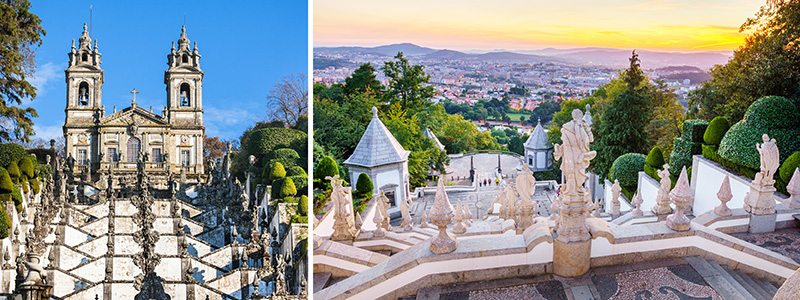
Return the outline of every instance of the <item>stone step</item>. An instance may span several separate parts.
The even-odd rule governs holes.
[[[313,292],[317,292],[325,288],[328,284],[331,278],[332,274],[330,273],[314,273],[313,276],[313,282],[314,286],[313,288]]]
[[[758,295],[758,292],[755,287],[750,284],[749,282],[744,280],[743,276],[747,276],[747,275],[736,272],[731,269],[726,265],[721,266],[731,277],[745,288],[752,297],[757,298],[755,295]]]
[[[752,297],[747,297],[741,292],[729,281],[722,277],[718,270],[714,268],[710,263],[700,256],[686,257],[685,259],[721,297],[726,300],[743,299],[752,299]],[[740,284],[739,287],[742,289],[749,295]]]
[[[741,273],[740,272],[740,276],[749,284],[754,287],[757,292],[757,295],[755,294],[752,295],[758,299],[772,299],[772,297],[768,292],[764,290],[762,286],[756,282],[753,278],[748,275]]]
[[[770,296],[770,297],[774,297],[777,292],[778,288],[768,281],[763,279],[759,280],[762,287],[763,288],[767,291]]]
[[[755,295],[751,293],[739,282],[735,279],[722,268],[717,262],[713,261],[708,261],[709,264],[716,270],[719,275],[730,283],[736,290],[740,292],[741,295],[748,299],[760,299],[759,295]]]

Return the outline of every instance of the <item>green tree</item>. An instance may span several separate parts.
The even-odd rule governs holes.
[[[351,76],[345,79],[345,84],[342,91],[347,95],[351,95],[363,92],[373,92],[379,96],[383,88],[379,81],[376,78],[375,74],[376,70],[370,63],[364,63],[355,70]]]
[[[645,129],[650,119],[649,101],[642,94],[640,86],[646,79],[640,67],[638,56],[634,51],[630,60],[630,66],[625,72],[624,80],[628,86],[623,93],[615,97],[603,112],[599,122],[595,122],[597,134],[595,136],[596,140],[592,148],[598,152],[590,167],[592,171],[603,179],[607,178],[608,173],[616,158],[626,153],[644,153],[648,147],[648,138]]]
[[[522,155],[524,155],[524,142],[527,140],[528,136],[526,135],[521,137],[519,136],[515,136],[510,139],[507,146],[509,151]]]
[[[0,3],[0,44],[3,44],[0,48],[0,141],[7,140],[13,138],[27,142],[34,133],[32,117],[38,117],[37,111],[30,107],[25,108],[21,107],[25,99],[32,99],[36,97],[36,89],[27,79],[33,75],[35,70],[34,49],[41,44],[42,38],[46,33],[41,26],[41,19],[29,11],[31,4],[26,0],[8,0]]]
[[[709,120],[717,116],[724,116],[732,123],[736,123],[744,117],[745,112],[751,103],[764,96],[782,96],[791,100],[795,106],[800,106],[800,63],[800,45],[797,41],[800,37],[800,0],[787,0],[783,1],[768,1],[752,18],[748,18],[739,29],[751,32],[744,44],[734,51],[733,56],[726,64],[713,67],[708,73],[713,76],[689,96],[690,118]]]
[[[388,61],[384,63],[383,71],[385,76],[389,78],[388,90],[384,93],[384,99],[392,104],[399,103],[404,110],[409,111],[412,115],[417,112],[426,108],[431,102],[427,100],[435,95],[433,87],[429,86],[423,87],[423,84],[430,80],[430,75],[426,75],[422,65],[411,65],[401,51],[394,57],[398,61]]]

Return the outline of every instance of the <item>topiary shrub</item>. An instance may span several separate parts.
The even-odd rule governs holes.
[[[645,163],[645,155],[638,153],[627,153],[617,158],[612,165],[609,174],[610,181],[619,180],[620,185],[631,187],[632,186],[636,186],[638,182],[638,172],[643,171]]]
[[[22,158],[27,156],[25,149],[20,145],[12,143],[0,144],[0,167],[8,168],[6,167],[12,162],[18,163]]]
[[[332,177],[339,174],[339,168],[335,160],[330,156],[324,156],[317,164],[314,170],[314,176],[315,182],[317,182],[319,186],[314,188],[326,191],[330,189],[330,182],[324,178],[328,177]]]
[[[268,184],[280,178],[282,178],[286,176],[286,172],[283,166],[284,165],[279,162],[277,162],[271,166],[268,175]]]
[[[39,180],[36,178],[31,178],[33,179],[29,179],[29,182],[34,195],[39,194],[40,190],[41,190]]]
[[[11,200],[14,201],[15,204],[18,208],[18,212],[21,212],[21,207],[23,200],[21,192],[21,190],[15,186],[14,190],[11,194]]]
[[[660,169],[664,164],[663,152],[659,146],[654,146],[651,150],[648,155],[647,154],[646,161],[647,165],[651,166],[651,167]]]
[[[290,178],[284,178],[280,187],[280,195],[279,193],[280,198],[290,197],[294,197],[297,193],[297,190],[295,185],[292,179]]]
[[[308,176],[304,169],[302,167],[298,166],[294,166],[287,169],[287,176]]]
[[[297,195],[307,195],[308,193],[308,177],[306,176],[300,175],[297,175],[293,176],[286,176],[286,178],[291,178],[295,185],[297,191]]]
[[[760,158],[755,145],[763,142],[762,135],[767,133],[770,138],[774,138],[780,151],[780,162],[784,162],[791,154],[800,150],[800,111],[786,98],[775,96],[761,97],[748,108],[743,119],[732,126],[724,136],[718,148],[718,155],[730,161],[754,169],[760,169]]]
[[[786,183],[788,183],[793,175],[795,170],[800,166],[800,151],[798,151],[789,156],[781,165],[778,172],[780,178]]]
[[[27,156],[22,158],[19,162],[19,167],[21,174],[22,175],[26,176],[28,178],[34,178],[35,174],[35,171],[33,163],[30,158],[31,157]]]
[[[355,197],[361,199],[368,199],[373,196],[373,192],[374,186],[369,176],[365,173],[361,173],[358,177],[356,185],[356,190]]]
[[[307,133],[298,130],[275,127],[271,128],[265,128],[253,131],[250,134],[246,146],[249,153],[250,154],[264,157],[263,156],[268,154],[276,149],[284,148],[288,148],[293,145],[297,145],[295,141],[307,139]],[[296,151],[307,151],[307,149],[293,149]]]
[[[702,148],[703,136],[708,125],[708,122],[701,120],[685,120],[682,126],[683,133],[681,137],[674,140],[673,150],[670,156],[669,164],[670,166],[670,173],[676,177],[680,174],[682,167],[690,167],[692,164],[692,155],[702,154]]]
[[[12,180],[9,174],[5,168],[0,167],[0,194],[8,194],[12,193],[14,189],[14,185]]]
[[[682,133],[681,138],[688,141],[695,143],[702,143],[703,141],[704,134],[709,124],[707,121],[695,119],[687,120],[682,124]]]
[[[704,143],[712,145],[719,145],[723,137],[730,127],[730,124],[726,117],[718,116],[713,119],[709,124],[703,137]]]
[[[305,216],[309,215],[308,214],[308,197],[304,195],[302,196],[301,196],[298,202],[298,206],[297,211],[298,215]]]
[[[12,181],[15,185],[19,183],[19,180],[21,176],[20,170],[15,162],[11,162],[6,169],[7,170]]]
[[[27,176],[23,174],[19,182],[22,187],[22,191],[26,194],[30,193],[29,192],[29,184]]]
[[[314,199],[313,197],[314,202],[313,204],[314,210],[314,214],[319,214],[323,212],[323,209],[329,200],[325,193],[321,192],[317,192],[319,193],[314,193]]]

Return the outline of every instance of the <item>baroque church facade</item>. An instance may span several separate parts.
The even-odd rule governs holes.
[[[167,93],[166,105],[160,114],[154,113],[152,107],[146,109],[136,104],[136,90],[131,91],[133,98],[130,107],[119,110],[114,106],[112,113],[108,114],[102,102],[102,89],[104,81],[104,70],[100,67],[101,56],[95,39],[94,47],[85,25],[77,49],[74,42],[69,55],[69,66],[65,71],[67,87],[64,132],[67,156],[73,157],[76,175],[84,175],[94,181],[106,174],[129,175],[134,173],[139,159],[143,160],[149,172],[167,181],[169,176],[183,176],[190,181],[199,181],[203,176],[203,141],[204,133],[202,99],[202,84],[204,73],[200,67],[200,56],[196,43],[191,47],[184,26],[176,49],[174,41],[168,57],[168,68],[163,75]]]

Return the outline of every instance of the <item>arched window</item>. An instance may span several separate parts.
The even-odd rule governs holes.
[[[189,62],[188,57],[188,55],[184,54],[183,53],[182,59],[182,63],[187,63]]]
[[[190,105],[190,88],[188,83],[182,83],[180,87],[180,106],[183,107],[189,107]]]
[[[78,105],[84,106],[88,105],[89,95],[89,87],[88,83],[84,82],[81,82],[79,86],[78,93]]]
[[[141,143],[139,139],[134,137],[128,140],[127,145],[127,161],[130,162],[138,162],[140,149],[141,149]]]
[[[88,60],[88,55],[87,53],[83,53],[82,56],[82,60],[83,62],[87,62]]]

